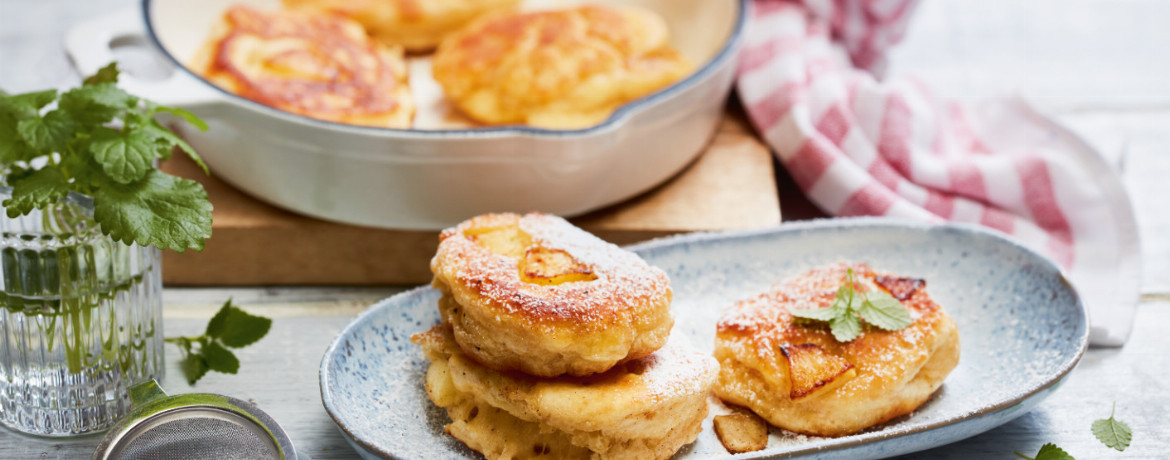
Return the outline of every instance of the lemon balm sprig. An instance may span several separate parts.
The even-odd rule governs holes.
[[[271,327],[272,319],[250,314],[235,306],[230,298],[209,322],[203,335],[195,336],[167,337],[165,342],[177,345],[183,353],[182,368],[188,383],[193,385],[209,371],[231,374],[237,374],[240,364],[239,360],[229,348],[236,349],[242,348],[257,342],[267,334]]]
[[[209,128],[202,120],[185,110],[159,105],[132,95],[117,87],[118,70],[114,63],[85,79],[81,86],[62,93],[50,90],[11,95],[0,91],[0,171],[4,184],[12,187],[12,197],[2,202],[9,217],[25,216],[35,209],[48,209],[71,192],[92,196],[94,200],[94,219],[104,233],[116,241],[184,252],[188,249],[202,250],[211,233],[211,204],[201,183],[163,173],[155,167],[155,160],[167,160],[176,146],[206,170],[206,166],[190,146],[155,119],[155,114],[168,113],[201,130]]]
[[[828,322],[834,338],[843,343],[852,341],[860,335],[862,328],[861,320],[875,327],[888,331],[900,330],[912,324],[913,320],[909,313],[899,301],[886,292],[877,289],[862,293],[856,291],[856,276],[852,269],[848,269],[844,282],[838,289],[833,303],[827,308],[804,309],[791,311],[793,316],[807,320]]]

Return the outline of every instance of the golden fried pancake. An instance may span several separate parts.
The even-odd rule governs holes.
[[[414,113],[402,48],[389,48],[370,40],[358,23],[340,16],[289,12],[264,12],[242,6],[234,6],[226,12],[192,62],[191,70],[227,91],[275,108],[313,118],[341,123],[389,128],[408,128]]]
[[[714,355],[722,366],[715,393],[726,402],[749,408],[774,425],[798,433],[825,436],[845,436],[909,413],[925,402],[959,361],[959,339],[956,325],[926,293],[924,281],[877,273],[865,264],[842,264],[815,269],[779,283],[763,294],[740,301],[723,313],[717,327]],[[833,301],[838,287],[842,286],[848,267],[855,271],[858,291],[885,290],[901,302],[915,322],[900,330],[889,332],[865,325],[858,339],[840,344],[823,324],[797,325],[790,310],[828,307]]]
[[[410,51],[427,51],[433,49],[444,37],[482,15],[493,12],[510,10],[519,4],[521,0],[283,0],[284,5],[289,8],[328,12],[347,16],[361,23],[373,38],[391,46],[401,46]]]
[[[426,392],[436,405],[446,408],[452,422],[446,426],[447,432],[489,459],[555,458],[640,459],[667,459],[684,445],[694,441],[701,430],[701,424],[707,413],[707,396],[716,377],[718,366],[711,357],[693,350],[681,339],[674,339],[653,354],[618,366],[604,373],[585,377],[538,378],[514,372],[500,372],[484,367],[462,353],[446,324],[439,324],[429,331],[412,336],[413,342],[422,346],[431,363],[426,379]]]
[[[665,344],[674,323],[669,311],[672,295],[668,278],[662,271],[648,265],[636,255],[601,240],[558,217],[533,213],[525,215],[491,214],[475,217],[441,233],[439,248],[431,263],[435,287],[443,293],[438,305],[444,321],[453,327],[455,340],[467,355],[496,370],[517,370],[537,376],[586,375],[604,371],[618,363],[646,356]]]
[[[494,15],[475,22],[444,40],[434,56],[433,74],[451,100],[470,117],[487,124],[523,124],[552,129],[584,128],[602,122],[620,105],[651,93],[684,77],[694,66],[667,44],[668,32],[664,21],[652,11],[631,7],[584,6],[572,9]]]

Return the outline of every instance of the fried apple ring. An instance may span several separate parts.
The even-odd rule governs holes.
[[[693,65],[669,45],[666,23],[656,13],[640,8],[589,5],[571,9],[502,14],[486,17],[449,36],[440,45],[433,60],[433,74],[451,100],[466,114],[478,121],[489,124],[522,124],[553,129],[585,128],[602,122],[620,105],[651,93],[681,79],[691,71]]]
[[[726,402],[749,408],[773,425],[798,433],[822,436],[845,436],[911,412],[928,400],[959,360],[959,338],[955,322],[927,295],[924,281],[877,273],[866,264],[842,264],[815,269],[781,282],[765,293],[738,302],[723,313],[717,325],[714,355],[722,365],[715,393]],[[824,308],[831,304],[849,269],[854,271],[859,292],[881,289],[892,294],[908,310],[914,322],[901,330],[885,331],[867,325],[855,340],[840,344],[823,324],[798,324],[790,312],[796,309]]]
[[[358,23],[340,16],[297,12],[264,12],[243,6],[233,6],[226,12],[192,62],[191,70],[229,92],[271,107],[312,118],[341,123],[389,128],[409,128],[414,111],[402,48],[390,48],[370,40]]]
[[[438,305],[444,321],[452,325],[455,340],[467,355],[495,370],[516,370],[537,376],[584,375],[602,372],[619,363],[647,356],[666,342],[673,324],[670,309],[672,294],[668,277],[636,256],[579,229],[558,217],[534,213],[525,215],[491,214],[475,217],[441,233],[439,248],[430,265],[435,276],[432,284],[443,293]]]
[[[389,46],[401,46],[412,52],[428,51],[436,47],[443,38],[477,18],[489,13],[510,10],[519,4],[521,0],[283,0],[283,4],[290,8],[340,14],[360,22],[372,37]]]

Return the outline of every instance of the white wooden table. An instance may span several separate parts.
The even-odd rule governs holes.
[[[1121,349],[1091,349],[1063,386],[1033,412],[981,436],[904,458],[1008,458],[1015,449],[1032,455],[1046,442],[1054,442],[1079,458],[1168,458],[1170,424],[1165,423],[1170,406],[1170,227],[1170,79],[1170,2],[1130,0],[1108,2],[1046,0],[1026,2],[996,0],[977,2],[928,1],[921,5],[906,41],[893,53],[891,72],[916,72],[944,92],[972,97],[1017,91],[1046,108],[1118,162],[1137,208],[1145,266],[1142,301],[1130,343]],[[249,310],[275,318],[269,337],[239,353],[242,363],[239,375],[209,374],[192,389],[178,370],[179,350],[168,346],[168,376],[162,386],[171,393],[198,391],[228,394],[255,402],[284,426],[299,449],[316,460],[357,458],[321,407],[317,374],[321,355],[335,335],[362,309],[402,288],[306,288],[166,289],[166,335],[198,334],[217,306],[230,296]],[[11,92],[72,85],[78,81],[61,49],[61,36],[70,25],[92,15],[134,5],[134,0],[4,0],[0,2],[0,87]],[[0,459],[88,458],[97,442],[95,437],[67,441],[36,439],[0,430]],[[1115,400],[1118,417],[1134,427],[1134,444],[1124,454],[1103,447],[1092,436],[1088,425],[1096,418],[1106,417]]]

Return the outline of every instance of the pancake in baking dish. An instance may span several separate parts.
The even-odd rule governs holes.
[[[475,19],[487,13],[510,10],[519,4],[521,0],[283,0],[284,5],[289,8],[328,12],[344,15],[361,23],[373,38],[391,46],[401,46],[410,51],[427,51],[435,48],[444,37]]]
[[[242,6],[234,6],[227,11],[193,61],[191,70],[229,92],[281,110],[317,119],[341,123],[389,128],[409,128],[414,110],[407,81],[407,73],[401,48],[389,48],[370,40],[358,23],[340,16],[289,12],[265,12]]]
[[[823,436],[845,436],[911,412],[928,400],[959,360],[959,338],[955,324],[927,294],[924,281],[875,272],[866,264],[842,264],[811,270],[774,286],[768,292],[740,301],[723,313],[718,323],[714,356],[722,365],[715,393],[726,402],[748,408],[774,425],[798,433]],[[887,291],[905,306],[914,322],[898,331],[883,331],[867,325],[855,340],[840,344],[824,325],[798,325],[789,311],[830,306],[850,267],[855,273],[858,292],[879,289]]]
[[[429,331],[412,336],[412,341],[422,346],[431,363],[426,376],[426,392],[435,405],[446,408],[451,421],[446,427],[447,432],[489,459],[562,458],[571,459],[666,459],[698,436],[707,413],[707,397],[719,367],[711,357],[693,350],[679,339],[672,339],[663,348],[648,356],[622,364],[604,373],[586,377],[537,378],[517,373],[495,371],[479,364],[462,353],[446,324],[439,324]]]
[[[667,27],[661,17],[648,10],[632,7],[584,6],[571,9],[493,15],[476,22],[443,40],[434,56],[433,74],[451,100],[470,117],[487,124],[522,124],[551,129],[572,129],[589,127],[603,121],[620,105],[651,93],[681,79],[691,71],[693,65],[669,45]]]
[[[444,322],[451,324],[455,339],[465,354],[496,370],[516,370],[537,376],[586,375],[604,371],[621,362],[647,356],[666,342],[674,322],[669,312],[672,294],[668,278],[662,271],[648,265],[636,255],[605,242],[558,217],[533,213],[521,216],[516,214],[491,214],[475,217],[441,233],[439,248],[431,263],[435,286],[442,294],[438,305]]]

